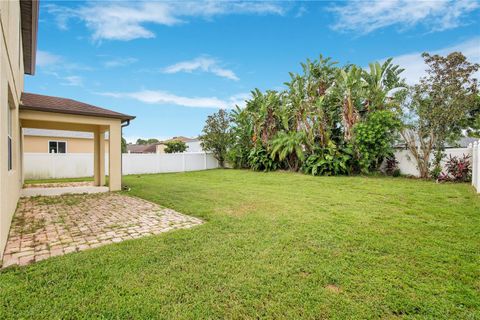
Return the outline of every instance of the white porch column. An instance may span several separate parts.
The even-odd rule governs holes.
[[[101,186],[105,185],[105,146],[104,131],[98,126],[94,132],[94,180],[96,186]]]
[[[23,188],[24,183],[25,179],[24,168],[24,137],[23,128],[20,122],[20,153],[19,151],[20,161],[19,166],[21,182],[21,188]]]
[[[121,190],[121,180],[122,176],[121,167],[121,124],[120,119],[118,122],[109,126],[109,185],[110,191],[116,191]]]

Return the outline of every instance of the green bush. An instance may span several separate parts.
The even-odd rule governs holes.
[[[270,155],[266,149],[257,146],[252,149],[251,150],[248,156],[248,164],[250,168],[256,171],[272,171],[278,169],[278,165],[276,161],[271,158]]]
[[[165,153],[181,153],[186,151],[188,147],[185,143],[185,142],[177,140],[173,140],[175,141],[172,141],[165,143],[166,147],[164,150]]]
[[[349,173],[349,163],[352,158],[350,148],[346,148],[340,151],[333,142],[330,142],[326,148],[319,148],[315,150],[315,152],[307,157],[302,168],[303,172],[314,175],[344,175]]]
[[[400,122],[392,112],[385,110],[381,110],[379,111],[371,112],[364,121],[357,124],[354,128],[354,143],[357,154],[359,167],[363,173],[367,173],[378,168],[384,159],[392,154],[393,154],[393,147],[395,140],[395,135],[393,134],[400,126]]]

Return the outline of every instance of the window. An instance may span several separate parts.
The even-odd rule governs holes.
[[[12,101],[11,100],[9,96],[9,98],[7,110],[7,123],[8,121],[7,128],[7,146],[8,152],[7,150],[8,160],[8,171],[13,170],[13,117],[14,113],[13,111],[14,105],[12,105]]]
[[[49,149],[49,153],[66,153],[66,142],[64,141],[49,141],[48,143]]]

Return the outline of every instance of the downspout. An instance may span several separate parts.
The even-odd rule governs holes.
[[[121,152],[121,187],[123,190],[123,152]],[[128,119],[124,125],[122,122],[121,129],[121,139],[123,139],[123,128],[129,126],[130,122],[130,119]]]

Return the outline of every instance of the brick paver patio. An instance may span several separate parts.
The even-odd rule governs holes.
[[[116,193],[104,193],[84,195],[69,195],[53,197],[33,197],[20,199],[12,224],[8,240],[4,254],[2,268],[15,264],[24,265],[51,257],[98,247],[103,245],[160,233],[179,228],[189,228],[202,223],[200,219],[184,215],[145,200]]]

